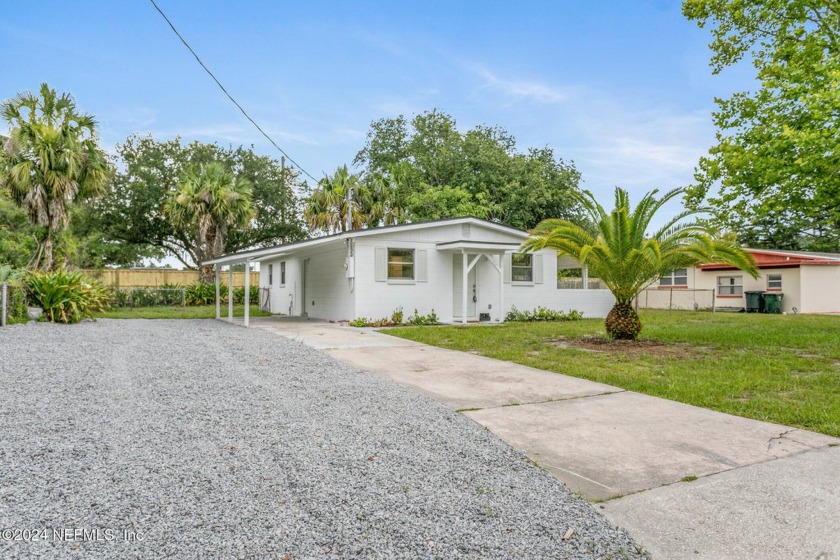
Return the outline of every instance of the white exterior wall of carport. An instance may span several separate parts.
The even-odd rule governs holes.
[[[351,282],[345,276],[346,245],[343,241],[308,252],[302,252],[286,257],[261,261],[260,266],[260,288],[269,287],[269,263],[272,267],[271,275],[273,283],[270,294],[272,312],[298,316],[305,312],[311,317],[333,320],[347,320],[355,317],[355,300]],[[281,262],[285,262],[285,283],[281,284]],[[306,285],[304,286],[304,266],[306,270]]]

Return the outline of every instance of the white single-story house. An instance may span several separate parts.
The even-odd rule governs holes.
[[[782,311],[786,313],[840,313],[840,254],[758,249],[746,249],[755,259],[760,275],[755,279],[742,271],[728,265],[719,263],[709,263],[686,269],[680,269],[660,278],[658,283],[643,292],[638,299],[639,307],[684,309],[693,307],[743,309],[747,306],[746,295],[748,291],[782,295]]]
[[[376,319],[388,317],[400,306],[408,317],[416,310],[423,316],[435,311],[441,322],[502,321],[513,305],[520,310],[530,310],[540,306],[563,311],[578,310],[588,317],[605,317],[614,303],[612,293],[586,280],[584,270],[582,283],[558,282],[558,253],[549,249],[527,254],[518,254],[521,243],[528,237],[527,232],[482,219],[465,217],[358,230],[271,247],[229,254],[203,263],[215,266],[217,289],[217,316],[220,315],[218,291],[221,268],[230,265],[259,263],[261,296],[260,303],[274,313],[338,321],[352,320],[361,317]],[[232,318],[232,306],[227,313]]]

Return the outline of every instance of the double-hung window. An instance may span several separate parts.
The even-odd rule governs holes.
[[[742,276],[719,276],[717,280],[718,296],[743,296],[743,285]]]
[[[412,249],[395,249],[389,248],[387,251],[387,268],[388,272],[387,276],[389,280],[413,280],[415,277],[415,251]]]
[[[767,291],[782,291],[782,274],[767,274]]]
[[[660,286],[664,287],[687,286],[688,282],[688,277],[687,268],[683,268],[681,269],[677,269],[667,274],[661,276],[659,282]]]
[[[533,282],[533,254],[522,254],[518,253],[512,255],[511,262],[511,279],[515,282]]]
[[[286,282],[286,261],[281,261],[280,266],[280,286],[285,286]]]

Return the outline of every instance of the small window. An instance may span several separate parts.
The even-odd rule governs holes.
[[[717,278],[718,294],[720,296],[739,296],[743,295],[743,289],[742,276],[722,276]]]
[[[280,286],[285,286],[286,282],[286,261],[282,261],[280,264]]]
[[[782,290],[782,274],[768,274],[767,279],[767,290]]]
[[[387,259],[388,279],[397,279],[414,280],[414,249],[392,249],[388,248]]]
[[[659,285],[667,287],[678,286],[687,286],[688,282],[688,275],[686,267],[681,269],[677,269],[660,277]]]
[[[269,264],[268,267],[268,283],[269,287],[273,287],[273,264]]]
[[[533,255],[529,254],[513,254],[511,264],[511,279],[515,282],[533,282]]]

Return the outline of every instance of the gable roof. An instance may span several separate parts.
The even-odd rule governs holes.
[[[469,216],[385,226],[355,230],[264,248],[252,249],[228,254],[202,262],[202,265],[224,265],[237,264],[253,260],[269,258],[306,248],[315,247],[336,241],[378,235],[383,233],[411,231],[446,225],[469,224],[510,234],[525,239],[530,235],[522,230],[487,220]]]

